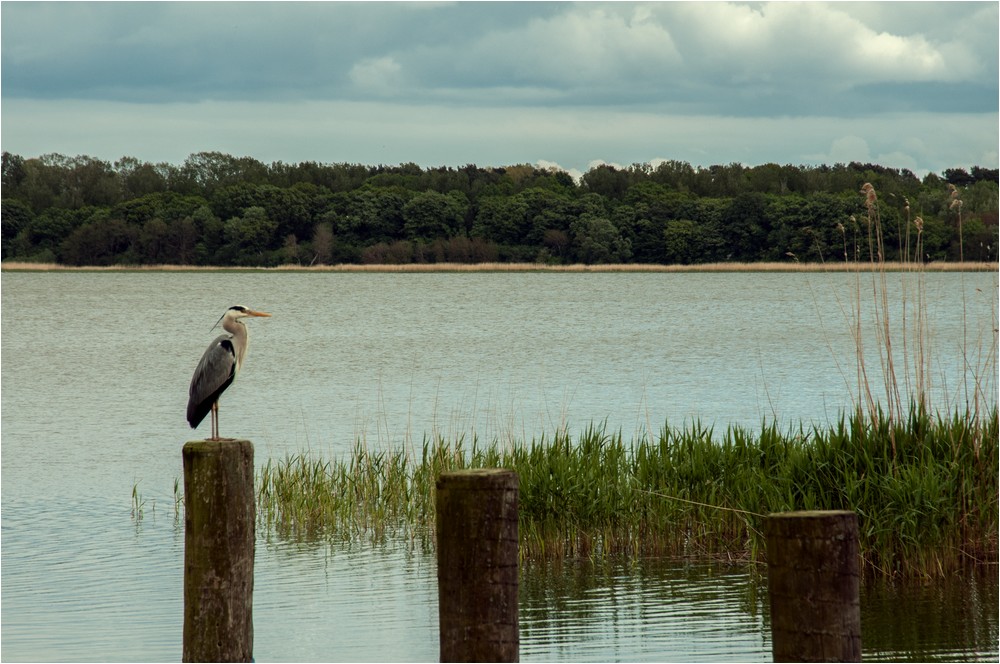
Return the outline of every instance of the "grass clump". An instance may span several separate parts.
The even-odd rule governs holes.
[[[413,546],[434,547],[434,484],[441,471],[478,467],[505,467],[517,472],[520,479],[520,551],[524,560],[611,555],[711,558],[741,562],[764,562],[763,518],[770,512],[804,509],[848,509],[858,512],[862,554],[867,572],[887,576],[939,576],[971,564],[997,561],[998,412],[976,419],[959,413],[949,418],[933,417],[916,405],[906,421],[852,414],[832,427],[785,433],[765,422],[758,433],[734,426],[719,434],[696,423],[682,429],[664,427],[660,434],[628,443],[602,426],[591,426],[574,439],[564,431],[529,442],[479,444],[477,440],[424,440],[421,449],[372,451],[358,443],[348,459],[325,461],[301,454],[267,464],[258,475],[257,494],[263,525],[291,538],[385,541],[389,537],[407,539]]]

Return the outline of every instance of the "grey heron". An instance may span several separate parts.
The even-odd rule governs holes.
[[[210,440],[218,440],[218,399],[234,380],[242,365],[248,348],[248,331],[241,319],[248,317],[270,317],[271,314],[252,310],[240,304],[229,308],[219,320],[225,333],[215,338],[203,354],[196,368],[190,384],[187,411],[187,420],[192,428],[196,428],[210,411],[211,413],[212,431]]]

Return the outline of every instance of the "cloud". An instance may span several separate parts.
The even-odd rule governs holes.
[[[492,65],[498,76],[507,73],[516,80],[566,87],[585,85],[605,86],[616,80],[646,77],[664,70],[670,71],[679,65],[680,58],[669,32],[652,19],[648,8],[640,6],[626,14],[584,6],[571,9],[558,16],[533,20],[515,30],[487,34],[472,46],[473,62]]]
[[[992,166],[997,160],[998,39],[996,29],[1000,13],[997,3],[745,3],[741,2],[579,3],[34,3],[0,3],[0,51],[4,149],[32,156],[47,151],[177,161],[196,151],[215,149],[264,159],[440,164],[558,163],[581,172],[595,159],[624,165],[663,157],[704,165],[719,163],[821,163],[863,152],[862,140],[870,157],[900,160],[924,170],[974,164]]]
[[[977,103],[997,97],[997,6],[992,3],[924,3],[932,6],[889,3],[762,3],[330,3],[3,3],[2,8],[3,97],[116,99],[122,101],[193,101],[209,99],[383,99],[388,94],[429,103],[580,105],[748,115],[848,113],[877,83],[967,84]]]
[[[390,95],[398,92],[402,79],[401,75],[402,67],[393,57],[384,56],[377,58],[370,58],[360,61],[351,68],[349,75],[351,81],[360,88],[370,90],[381,95]]]
[[[815,89],[846,90],[856,85],[882,81],[955,81],[955,70],[960,68],[972,75],[976,72],[969,67],[971,54],[956,41],[932,42],[919,32],[907,34],[873,29],[853,14],[853,4],[832,3],[779,3],[756,6],[727,3],[669,3],[662,6],[661,19],[671,27],[686,66],[716,82],[734,85],[785,84],[802,86],[804,95]]]

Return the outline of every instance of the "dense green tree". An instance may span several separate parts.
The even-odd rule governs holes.
[[[86,156],[81,156],[65,160],[59,167],[63,175],[59,194],[60,206],[70,208],[79,208],[85,206],[103,206],[112,205],[120,200],[122,195],[120,181],[109,163]]]
[[[20,186],[26,177],[25,162],[24,158],[18,155],[3,150],[2,155],[2,179],[0,179],[0,186],[9,191]]]
[[[87,219],[77,211],[60,208],[49,208],[32,218],[20,233],[31,247],[38,249],[49,249],[55,251],[61,242],[65,239]]]
[[[190,155],[185,161],[178,174],[178,182],[189,186],[193,185],[201,189],[204,195],[210,197],[217,188],[244,183],[249,184],[262,184],[267,182],[268,169],[264,164],[250,157],[238,157],[214,151],[212,152],[201,152]]]
[[[16,199],[3,199],[0,205],[0,237],[3,243],[2,253],[4,259],[13,256],[13,241],[31,222],[35,216],[30,207],[23,201]]]
[[[677,219],[668,221],[663,232],[663,240],[665,249],[664,254],[665,262],[669,264],[689,264],[697,262],[701,259],[702,253],[699,240],[700,228],[696,222],[688,219]]]
[[[156,218],[145,223],[139,232],[136,244],[141,261],[146,264],[163,264],[180,263],[176,260],[170,236],[170,229],[167,223],[161,219]]]
[[[127,200],[166,191],[169,183],[164,175],[164,169],[160,169],[147,162],[142,162],[132,157],[123,157],[114,164],[114,169],[120,179],[123,198]]]
[[[467,198],[460,192],[444,194],[429,190],[411,197],[403,206],[402,215],[404,222],[404,233],[409,240],[431,241],[437,238],[449,238],[464,232],[465,217],[469,206]]]
[[[342,196],[333,204],[337,214],[333,221],[335,235],[347,243],[358,247],[382,242],[387,244],[402,238],[404,222],[402,210],[412,193],[396,188],[366,187]]]
[[[631,257],[631,248],[628,242],[609,219],[587,213],[573,222],[570,229],[573,240],[573,247],[577,261],[589,264],[624,263],[629,261]]]
[[[624,197],[633,181],[633,175],[630,171],[605,164],[601,164],[592,168],[581,177],[581,185],[588,191],[607,198],[620,200]]]
[[[255,206],[244,209],[242,216],[229,218],[223,225],[224,239],[235,257],[245,254],[260,255],[266,250],[270,248],[278,227],[277,223],[268,217],[267,212],[261,207]]]
[[[521,197],[513,196],[491,196],[479,200],[479,207],[471,231],[471,235],[503,245],[518,245],[524,242],[531,227],[528,201]]]
[[[743,260],[843,260],[844,255],[866,258],[877,237],[888,260],[916,251],[929,260],[997,258],[998,172],[996,168],[955,168],[919,179],[910,171],[869,163],[799,166],[769,164],[747,167],[737,163],[694,167],[683,161],[594,167],[576,183],[566,172],[521,164],[492,168],[474,166],[422,168],[415,164],[381,165],[262,162],[212,151],[193,154],[181,165],[153,164],[125,156],[112,164],[86,156],[71,157],[55,153],[27,159],[7,152],[3,154],[2,254],[5,259],[99,261],[271,265],[290,260],[306,262],[488,260],[550,262],[624,260],[641,262]],[[879,204],[878,226],[871,226],[860,190],[865,182],[874,186]],[[100,240],[110,243],[105,252],[94,247]]]
[[[278,236],[286,236],[292,234],[305,239],[311,234],[314,222],[306,193],[299,188],[282,188],[269,184],[240,183],[219,188],[212,198],[211,203],[214,213],[221,218],[226,219],[244,214],[245,210],[254,207],[263,208],[268,218],[276,223]]]
[[[842,224],[857,211],[855,199],[821,193],[808,196],[794,195],[769,198],[766,214],[770,221],[770,227],[762,256],[764,260],[779,261],[791,258],[801,261],[823,261],[843,259],[842,237],[837,224]]]
[[[969,172],[961,168],[950,168],[944,170],[943,174],[945,181],[958,187],[966,187],[971,185],[975,182],[975,178],[969,174]]]
[[[763,193],[753,192],[736,196],[724,211],[721,221],[724,236],[732,260],[749,262],[760,260],[767,249],[766,240],[771,225],[767,213],[768,200]]]
[[[99,218],[76,228],[63,242],[59,254],[61,261],[71,265],[107,266],[119,263],[131,264],[138,262],[132,248],[137,239],[138,230],[119,219]]]
[[[676,191],[687,193],[693,190],[696,179],[696,173],[694,169],[689,163],[676,160],[666,160],[657,165],[650,175],[651,181]]]

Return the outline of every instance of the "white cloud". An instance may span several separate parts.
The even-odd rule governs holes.
[[[854,14],[855,3],[794,3],[776,2],[753,7],[730,3],[668,3],[662,6],[662,21],[668,23],[689,68],[726,76],[734,82],[782,80],[809,88],[834,85],[840,88],[885,80],[906,81],[950,80],[950,70],[968,64],[963,50],[950,47],[943,48],[930,41],[921,33],[904,33],[872,29]]]
[[[387,56],[386,57],[372,58],[365,59],[355,64],[349,72],[349,78],[358,87],[383,95],[397,93],[402,82],[402,67],[394,58]]]
[[[513,80],[529,85],[545,84],[572,87],[587,84],[603,86],[622,78],[630,79],[676,67],[681,62],[670,33],[652,19],[649,11],[643,4],[624,14],[601,7],[566,4],[567,10],[553,17],[531,19],[518,28],[484,32],[462,47],[462,54],[454,66],[463,72],[480,71],[485,80]]]

